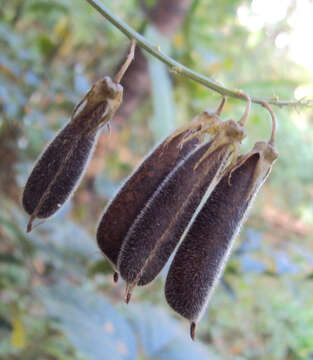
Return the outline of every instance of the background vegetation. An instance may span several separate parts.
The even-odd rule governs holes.
[[[68,119],[74,106],[94,81],[114,72],[125,53],[128,42],[123,35],[97,14],[85,1],[53,0],[1,1],[0,6],[0,300],[0,358],[8,360],[61,359],[113,360],[126,359],[313,359],[313,246],[312,239],[313,217],[313,114],[312,109],[275,108],[279,119],[277,142],[280,157],[243,230],[223,278],[198,329],[198,341],[193,344],[189,338],[187,322],[175,315],[165,303],[163,293],[164,273],[149,287],[135,289],[131,305],[123,304],[124,284],[113,284],[110,268],[99,253],[94,240],[96,226],[103,208],[112,197],[119,185],[154,144],[179,125],[189,120],[205,108],[215,109],[221,97],[196,83],[170,74],[161,63],[137,52],[136,61],[125,79],[126,95],[124,106],[113,121],[111,133],[104,131],[92,162],[81,185],[70,202],[55,216],[29,235],[25,233],[27,218],[20,204],[21,191],[36,158],[48,142]],[[263,1],[268,7],[263,23],[257,15],[259,1],[223,0],[172,1],[174,9],[163,11],[167,1],[105,1],[111,10],[179,61],[201,73],[212,76],[229,87],[242,89],[252,95],[267,97],[276,96],[287,99],[303,95],[313,97],[312,70],[298,65],[290,54],[289,41],[294,33],[294,19],[301,4],[313,5],[305,0],[273,2]],[[266,110],[254,104],[248,123],[249,138],[244,144],[244,149],[250,149],[255,140],[269,137],[270,123]],[[229,99],[223,117],[238,119],[244,108],[244,102]],[[304,49],[311,46],[302,38]]]

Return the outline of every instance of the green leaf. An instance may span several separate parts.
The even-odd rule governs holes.
[[[36,0],[35,2],[33,1],[29,4],[28,9],[29,11],[36,12],[41,12],[46,14],[51,11],[58,11],[66,14],[69,11],[68,7],[57,1],[45,0],[47,1],[43,0],[40,1]]]
[[[56,47],[56,44],[51,39],[51,38],[44,34],[42,34],[38,39],[38,45],[39,49],[42,54],[43,55],[47,57],[53,53]]]

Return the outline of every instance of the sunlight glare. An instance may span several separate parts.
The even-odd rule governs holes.
[[[277,48],[282,49],[286,48],[290,59],[296,63],[306,68],[313,74],[313,50],[311,46],[313,30],[313,2],[309,0],[296,0],[296,7],[288,21],[290,28],[289,32],[282,32],[276,37],[275,44]],[[266,0],[253,0],[251,6],[242,5],[238,8],[237,15],[240,24],[244,26],[253,32],[261,30],[267,24],[272,25],[284,19],[289,9],[293,2],[292,0],[282,0],[278,1]]]

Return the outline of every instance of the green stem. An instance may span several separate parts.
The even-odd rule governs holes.
[[[186,77],[199,83],[224,96],[240,99],[247,101],[246,97],[242,95],[242,91],[229,89],[217,83],[214,79],[207,77],[192,70],[176,61],[161,51],[161,49],[157,46],[152,44],[128,25],[113,14],[110,10],[106,8],[100,0],[85,0],[92,6],[104,17],[112,24],[131,40],[136,40],[137,44],[153,56],[157,58],[168,66],[173,73]],[[268,98],[252,97],[251,95],[251,102],[263,105],[265,103],[280,106],[285,106],[289,105],[297,106],[310,105],[310,101],[298,100],[279,100],[275,98]]]

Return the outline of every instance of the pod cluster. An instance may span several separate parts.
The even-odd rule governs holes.
[[[224,97],[216,112],[205,111],[194,119],[191,123],[172,134],[150,153],[128,179],[105,210],[98,225],[97,240],[99,247],[114,269],[114,281],[120,275],[126,282],[126,303],[130,301],[132,292],[136,285],[143,286],[153,281],[163,268],[174,252],[174,257],[167,276],[165,287],[165,297],[172,309],[190,321],[190,335],[194,339],[196,326],[206,307],[213,291],[221,276],[235,240],[247,216],[248,211],[258,191],[267,178],[278,155],[274,145],[276,126],[276,117],[267,104],[263,104],[270,112],[273,124],[272,136],[268,142],[258,142],[249,153],[239,156],[240,145],[246,134],[244,124],[250,110],[251,102],[247,96],[247,106],[244,114],[238,122],[232,120],[222,121],[220,117],[225,101]]]
[[[170,258],[174,254],[165,285],[165,297],[172,309],[190,321],[190,334],[194,340],[196,325],[203,314],[214,289],[221,276],[235,240],[247,216],[248,211],[258,191],[267,178],[278,155],[274,145],[276,122],[275,114],[267,104],[262,104],[271,114],[273,126],[272,135],[268,142],[258,142],[249,153],[239,156],[241,142],[246,136],[244,125],[251,109],[251,99],[240,91],[247,100],[245,112],[239,121],[220,119],[226,99],[224,97],[216,112],[205,111],[184,127],[174,132],[151,152],[127,180],[101,216],[97,231],[97,244],[112,266],[116,283],[120,275],[126,283],[126,303],[130,301],[134,287],[148,284],[155,279]],[[56,213],[74,191],[85,170],[94,148],[100,129],[108,123],[122,102],[123,88],[119,82],[133,58],[135,43],[132,42],[129,55],[114,79],[106,77],[95,84],[75,108],[70,121],[56,136],[37,161],[25,185],[22,201],[24,208],[30,217],[26,231],[32,231],[34,219],[45,219]]]

